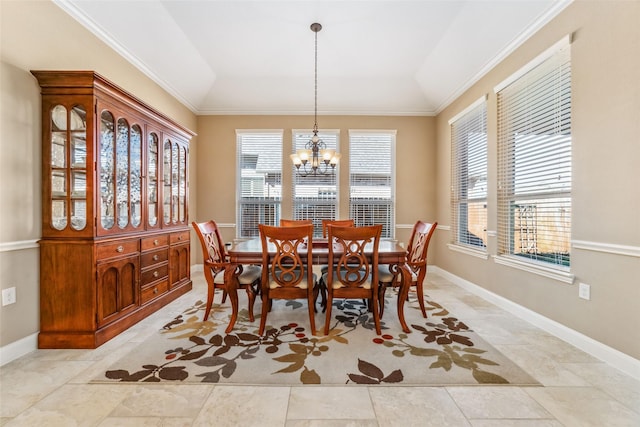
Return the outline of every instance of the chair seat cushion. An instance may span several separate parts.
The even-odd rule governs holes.
[[[238,276],[238,280],[241,285],[247,285],[252,283],[261,278],[262,270],[261,266],[251,265],[242,265],[243,269],[242,273]],[[214,284],[224,284],[224,271],[220,271],[214,278]]]
[[[335,271],[333,273],[333,280],[332,285],[334,289],[338,289],[346,286],[339,280]],[[366,289],[371,289],[372,286],[371,281],[371,275],[369,275],[364,283],[359,287]],[[328,272],[322,275],[322,279],[324,283],[328,286]],[[346,275],[346,271],[341,271],[342,276],[344,279]]]
[[[309,286],[307,282],[306,275],[303,279],[296,287],[302,289],[307,289]],[[279,283],[271,278],[269,284],[269,288],[272,289],[282,287]],[[315,273],[313,275],[313,283],[315,286],[315,284],[317,280]]]

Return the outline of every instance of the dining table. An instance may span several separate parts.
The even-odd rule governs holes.
[[[251,264],[262,265],[262,244],[259,237],[234,243],[226,249],[231,267],[226,269],[225,283],[227,283],[227,291],[232,307],[231,319],[225,333],[229,333],[233,330],[238,314],[238,305],[237,280],[234,280],[233,275],[238,273],[238,266]],[[397,301],[397,312],[399,321],[403,331],[407,333],[411,332],[404,319],[404,303],[407,298],[412,279],[410,270],[406,263],[407,257],[407,250],[395,240],[380,240],[378,250],[378,263],[388,265],[390,270],[400,275],[400,284]],[[328,265],[329,249],[327,239],[318,238],[311,241],[312,256],[314,265]],[[365,254],[373,255],[373,246],[369,244],[365,246]],[[269,242],[268,253],[275,253],[275,245]],[[334,246],[334,257],[341,256]],[[305,248],[301,248],[300,252],[304,253]]]

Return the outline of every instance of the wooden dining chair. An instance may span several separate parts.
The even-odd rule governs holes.
[[[379,311],[379,290],[378,267],[379,245],[382,229],[382,225],[359,227],[349,227],[331,226],[328,231],[329,247],[328,271],[322,277],[327,285],[327,305],[324,331],[325,335],[329,335],[333,298],[364,299],[369,300],[377,334],[381,334]]]
[[[224,274],[231,266],[226,253],[225,247],[215,220],[200,223],[192,222],[192,225],[198,236],[201,244],[203,256],[204,272],[208,287],[207,300],[203,322],[208,319],[213,304],[215,289],[223,289],[222,304],[226,301],[228,285]],[[236,281],[236,287],[246,289],[248,299],[249,321],[254,322],[253,309],[256,295],[260,294],[260,283],[262,270],[260,266],[250,265],[239,265],[232,278]],[[233,325],[237,317],[237,313],[233,313],[229,325]]]
[[[427,271],[427,256],[429,243],[438,223],[426,223],[419,220],[414,225],[407,250],[407,258],[406,263],[411,273],[411,286],[415,286],[418,300],[423,316],[427,317],[425,308],[423,287]],[[388,265],[379,265],[380,295],[380,317],[384,312],[384,299],[386,288],[390,286],[399,287],[401,278],[397,271],[391,271]]]
[[[325,240],[328,236],[328,230],[329,226],[335,226],[354,227],[355,223],[353,219],[336,220],[322,219],[322,235]],[[327,291],[326,284],[323,279],[324,274],[328,271],[328,265],[325,264],[320,266],[320,278],[318,282],[319,288],[319,293],[321,296],[321,305],[323,314],[326,310],[326,301],[327,303],[326,295]]]
[[[277,227],[260,224],[259,229],[262,246],[262,277],[261,281],[262,307],[259,334],[263,336],[268,313],[271,309],[273,299],[307,299],[310,324],[312,335],[316,335],[315,320],[315,297],[316,277],[313,272],[312,253],[313,225],[285,226]]]

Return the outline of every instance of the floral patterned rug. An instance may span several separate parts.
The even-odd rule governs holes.
[[[258,336],[260,301],[255,306],[256,320],[249,323],[246,309],[241,311],[234,330],[229,334],[224,333],[230,313],[229,301],[222,305],[215,304],[208,320],[203,323],[204,301],[197,301],[173,319],[169,319],[162,328],[117,362],[93,382],[223,383],[249,385],[343,384],[366,385],[456,385],[489,384],[540,385],[537,381],[481,338],[464,322],[438,303],[427,298],[428,318],[422,318],[415,296],[405,306],[406,321],[413,331],[409,334],[402,332],[395,310],[395,294],[388,292],[382,324],[382,336],[376,334],[371,314],[361,300],[334,301],[330,334],[323,336],[324,313],[316,313],[317,337],[310,333],[305,301],[275,301],[268,316],[265,336]]]

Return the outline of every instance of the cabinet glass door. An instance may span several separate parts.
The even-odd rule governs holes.
[[[167,139],[164,143],[163,152],[163,223],[168,225],[171,221],[171,204],[172,168],[171,170],[172,158],[171,141]]]
[[[187,151],[186,147],[179,146],[179,223],[185,223],[187,219],[186,217],[187,199],[187,182],[186,171]]]
[[[132,226],[136,228],[141,225],[142,217],[142,133],[139,125],[134,125],[131,129],[131,142],[130,165],[130,183],[130,194],[131,222]]]
[[[65,230],[70,223],[72,230],[81,230],[86,227],[87,221],[86,206],[87,202],[86,171],[86,109],[80,105],[76,105],[69,109],[63,105],[55,105],[51,111],[51,133],[50,137],[51,145],[51,183],[51,225],[54,229]]]
[[[100,213],[101,225],[103,229],[108,230],[112,229],[115,223],[115,131],[114,116],[106,110],[101,113],[100,136],[100,146],[99,150],[100,158]]]
[[[148,135],[147,142],[148,153],[147,166],[147,209],[148,225],[152,227],[156,226],[158,222],[158,175],[159,153],[158,141],[159,141],[157,134],[152,132]]]

